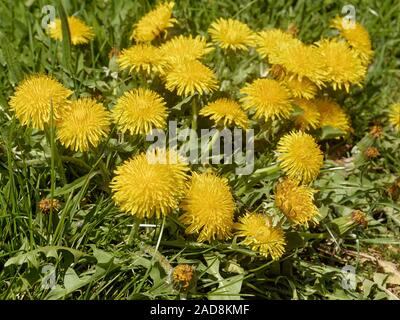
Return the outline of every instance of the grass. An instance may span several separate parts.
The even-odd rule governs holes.
[[[134,23],[155,4],[151,1],[62,1],[67,15],[77,14],[95,29],[95,38],[88,46],[74,47],[50,40],[41,27],[42,16],[41,9],[48,1],[7,1],[0,2],[0,134],[0,299],[175,299],[186,296],[166,281],[171,268],[185,262],[196,267],[197,282],[188,293],[188,298],[229,299],[399,299],[399,276],[376,261],[390,261],[399,265],[400,223],[400,207],[398,194],[386,192],[400,174],[400,135],[389,128],[387,117],[388,105],[400,99],[400,19],[400,4],[389,1],[354,1],[357,21],[361,22],[370,33],[375,53],[364,88],[352,88],[350,96],[337,96],[351,117],[355,134],[347,139],[321,141],[328,158],[314,187],[319,190],[316,200],[322,216],[320,225],[309,230],[299,228],[289,233],[286,254],[277,263],[265,259],[233,240],[225,243],[201,244],[184,235],[184,229],[175,216],[160,221],[149,220],[156,228],[139,228],[132,217],[119,211],[112,201],[108,185],[116,165],[143,148],[140,140],[126,139],[120,144],[114,131],[96,151],[85,154],[76,154],[63,148],[54,138],[54,129],[51,125],[48,134],[22,126],[8,108],[8,101],[18,83],[27,74],[45,72],[53,75],[74,91],[74,96],[95,96],[107,107],[112,106],[123,91],[136,86],[138,79],[121,74],[116,79],[110,74],[119,70],[114,61],[109,59],[109,52],[114,48],[120,50],[130,45],[129,37]],[[345,1],[302,1],[286,0],[264,1],[207,1],[177,0],[174,12],[179,22],[171,33],[204,34],[212,21],[219,17],[234,17],[246,22],[254,31],[269,27],[287,28],[290,23],[295,23],[299,30],[299,38],[308,43],[333,34],[328,21],[340,13]],[[248,179],[233,176],[225,166],[219,166],[218,171],[228,177],[240,212],[270,208],[272,204],[271,192],[280,172],[268,172]],[[257,75],[261,61],[254,53],[250,53],[233,66],[231,71],[218,70],[218,76],[234,91],[241,87],[243,82]],[[368,227],[353,229],[342,233],[336,219],[347,216],[357,208],[368,216]],[[39,200],[47,197],[59,199],[62,205],[58,214],[42,215],[38,207]],[[346,265],[355,266],[358,285],[356,289],[343,289],[341,268]],[[363,159],[362,150],[371,143],[379,148],[381,156],[372,162]],[[385,129],[384,137],[374,141],[368,133],[371,124],[381,124]],[[257,157],[256,169],[263,169],[273,162],[273,154]],[[51,281],[51,269],[55,277],[55,288],[43,289],[43,281]],[[182,109],[179,99],[164,92],[170,104]],[[364,264],[365,254],[377,257]],[[260,148],[269,142],[259,138]],[[43,272],[45,266],[50,267],[50,273]],[[190,115],[184,121],[191,122]]]

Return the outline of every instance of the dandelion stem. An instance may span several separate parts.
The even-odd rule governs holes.
[[[139,228],[140,221],[137,219],[135,219],[134,224],[133,224],[129,235],[128,242],[128,246],[132,246],[136,237],[137,237],[138,232]]]
[[[197,99],[194,97],[192,101],[192,128],[193,130],[197,130],[197,122],[198,112]]]
[[[54,117],[54,113],[52,99],[50,101],[50,139],[49,139],[51,151],[51,176],[50,197],[51,201],[53,201],[55,189],[55,145],[54,141],[55,137]],[[50,206],[50,211],[48,223],[48,230],[49,240],[51,243],[51,236],[52,230],[53,206]]]
[[[271,166],[259,169],[256,170],[253,175],[256,176],[267,176],[279,171],[280,169],[279,165],[276,163],[272,165]]]

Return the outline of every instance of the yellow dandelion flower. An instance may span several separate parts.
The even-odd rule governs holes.
[[[111,188],[113,192],[113,200],[119,206],[122,211],[129,213],[141,219],[145,218],[160,217],[168,214],[173,210],[178,208],[179,203],[185,192],[187,183],[187,172],[189,169],[183,158],[178,155],[174,150],[154,149],[151,152],[140,154],[126,161],[115,170],[115,176],[111,183]]]
[[[181,60],[170,70],[165,74],[166,88],[171,91],[177,90],[177,94],[180,96],[192,95],[196,93],[205,94],[212,92],[218,88],[218,83],[212,70],[197,60]]]
[[[290,221],[294,224],[299,224],[308,226],[308,222],[313,220],[317,222],[316,218],[319,214],[319,209],[313,204],[315,190],[303,185],[300,185],[296,182],[286,178],[277,184],[275,195],[275,204]]]
[[[284,78],[284,83],[288,88],[291,92],[293,97],[298,98],[313,99],[317,92],[317,88],[315,84],[308,79],[309,78],[303,77],[301,80],[297,79],[299,78],[286,76],[285,80]]]
[[[90,146],[96,147],[104,136],[106,136],[109,131],[110,122],[109,113],[102,104],[98,103],[93,99],[87,98],[83,98],[72,102],[71,103],[69,108],[62,111],[60,118],[56,123],[57,127],[57,137],[60,141],[62,145],[75,151],[85,151],[89,150]]]
[[[16,116],[23,125],[27,125],[37,129],[43,129],[45,125],[50,122],[51,110],[51,105],[52,103],[54,119],[58,118],[61,110],[67,106],[67,99],[73,92],[64,87],[61,83],[47,75],[39,74],[30,76],[21,82],[17,87],[14,94],[10,100],[10,108],[15,112]]]
[[[302,109],[302,114],[294,116],[295,126],[301,130],[306,131],[310,129],[315,129],[319,127],[320,121],[320,114],[316,105],[313,100],[302,99],[294,99],[294,104],[295,104]]]
[[[154,9],[141,18],[135,26],[131,36],[131,38],[138,42],[149,42],[153,40],[158,37],[161,33],[167,29],[172,27],[177,20],[172,17],[172,11],[174,6],[174,2],[169,2],[163,4],[161,3]]]
[[[216,21],[212,23],[208,31],[209,32],[214,43],[215,43],[224,49],[239,50],[248,50],[248,47],[254,45],[254,35],[252,30],[244,23],[240,21],[231,18],[227,19],[220,18]]]
[[[70,31],[71,43],[74,45],[85,44],[94,38],[95,35],[93,31],[92,27],[87,26],[84,22],[75,16],[67,17],[68,24]],[[51,38],[56,39],[54,40],[62,41],[62,28],[60,19],[55,19],[54,22],[49,25],[48,32]]]
[[[246,215],[240,218],[238,223],[235,223],[236,234],[240,237],[245,237],[243,244],[249,246],[252,250],[257,252],[266,257],[271,256],[272,260],[277,260],[282,256],[285,251],[285,247],[286,243],[283,230],[277,227],[273,227],[271,220],[268,216],[258,213],[247,213]]]
[[[351,128],[349,118],[345,112],[338,103],[327,98],[318,99],[314,100],[315,103],[320,114],[320,127],[328,126],[339,129],[345,133],[351,132]]]
[[[243,128],[247,128],[248,124],[248,119],[246,114],[241,108],[239,104],[235,101],[225,98],[220,98],[215,101],[210,103],[206,106],[202,108],[199,114],[205,116],[207,116],[217,124],[221,124],[224,126],[238,126]]]
[[[195,279],[195,269],[193,266],[186,264],[179,264],[174,268],[171,276],[173,284],[175,288],[181,291],[188,291]]]
[[[323,61],[323,68],[326,73],[326,81],[330,82],[334,90],[340,89],[344,87],[348,93],[351,84],[356,84],[360,86],[366,75],[366,67],[362,64],[361,60],[349,46],[344,42],[333,39],[328,40],[326,39],[315,43],[318,47],[318,51],[321,57],[320,60]]]
[[[342,17],[337,17],[331,21],[331,26],[339,30],[342,37],[346,39],[348,43],[355,51],[361,59],[364,65],[368,65],[371,60],[373,56],[373,52],[370,37],[368,32],[361,24],[354,22],[351,26],[344,22]]]
[[[148,44],[138,44],[131,47],[122,51],[118,58],[118,63],[122,69],[129,69],[129,72],[135,71],[138,72],[142,71],[148,74],[155,72],[161,72],[164,65],[164,59],[161,52],[159,48],[153,46]]]
[[[291,79],[296,77],[300,80],[307,78],[317,85],[322,87],[323,82],[326,78],[326,72],[324,69],[324,63],[319,52],[315,46],[308,46],[299,41],[295,42],[291,41],[274,55],[270,55],[270,62],[274,64],[281,64],[290,75]]]
[[[263,58],[267,57],[275,61],[277,57],[283,50],[289,46],[292,46],[297,43],[302,43],[298,39],[294,38],[291,34],[278,29],[271,29],[269,30],[265,30],[258,33],[255,39],[255,42],[257,47],[257,51]]]
[[[323,154],[312,136],[306,133],[299,131],[301,132],[292,132],[284,136],[279,140],[277,149],[278,155],[278,160],[283,171],[292,179],[296,181],[307,183],[315,179],[318,175],[323,164]]]
[[[165,61],[169,63],[173,66],[177,61],[184,60],[194,60],[202,58],[205,55],[211,52],[214,49],[207,43],[205,38],[201,36],[191,37],[193,36],[185,36],[181,35],[177,36],[166,42],[160,47],[161,55]]]
[[[269,79],[257,79],[252,83],[245,86],[240,92],[245,95],[241,100],[241,101],[245,110],[254,109],[255,111],[255,118],[260,119],[264,117],[266,120],[270,119],[275,120],[273,119],[289,118],[293,108],[291,104],[291,97],[290,92],[286,87],[275,80]]]
[[[112,117],[118,128],[122,132],[129,131],[131,135],[138,134],[145,134],[150,133],[152,129],[163,129],[166,125],[166,120],[168,113],[165,102],[159,94],[151,90],[142,88],[138,88],[126,92],[118,99],[116,104],[112,110]]]
[[[400,130],[400,103],[396,103],[391,106],[389,113],[389,121],[394,128],[398,130]]]
[[[185,228],[187,234],[199,233],[198,242],[210,241],[215,239],[224,240],[231,236],[231,230],[233,226],[233,216],[235,208],[235,204],[226,179],[218,177],[209,172],[200,174],[194,173],[193,174],[190,186],[182,205],[185,214],[180,216],[180,221],[189,227]]]

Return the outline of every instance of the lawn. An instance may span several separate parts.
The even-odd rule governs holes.
[[[347,1],[257,0],[175,0],[169,25],[157,34],[138,31],[137,22],[161,3],[157,1],[94,0],[90,1],[3,0],[0,6],[0,299],[311,299],[400,299],[400,117],[393,105],[400,102],[400,2],[369,0],[352,2],[355,21],[368,31],[374,54],[364,58],[331,23],[335,17],[343,17],[353,11],[342,11]],[[188,163],[149,164],[144,155],[152,143],[146,137],[149,128],[162,128],[169,138],[174,124],[181,130],[191,128],[196,138],[185,146],[200,153]],[[234,126],[242,128],[239,145],[254,151],[254,161],[242,157],[226,163],[201,163],[201,129],[214,129],[210,137],[215,143],[216,134]],[[225,33],[221,31],[219,43],[210,26],[221,18],[237,20],[247,25],[249,34],[242,47],[224,48]],[[182,46],[173,57],[173,47],[165,46],[180,35],[196,39],[198,47]],[[70,19],[74,15],[91,28],[83,39],[76,38]],[[275,48],[270,40],[262,42],[262,33],[274,28],[282,31]],[[329,50],[322,51],[324,46],[335,46],[332,55],[349,55],[353,60],[335,61],[330,70]],[[149,104],[137,117],[148,116],[147,121],[125,113],[135,103]],[[311,89],[296,91],[290,84],[303,74]],[[145,50],[155,50],[151,62],[134,63],[134,54],[141,57]],[[41,97],[51,90],[59,92],[48,100]],[[50,33],[51,28],[58,28],[59,39]],[[250,172],[239,172],[249,162]],[[235,109],[229,117],[217,115]],[[76,111],[80,108],[86,113],[82,119]],[[35,88],[35,77],[44,84]],[[245,140],[252,129],[254,140]],[[133,45],[138,51],[127,51]],[[342,66],[340,72],[331,71]]]

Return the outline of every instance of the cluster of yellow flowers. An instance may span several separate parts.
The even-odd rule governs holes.
[[[311,131],[328,125],[347,133],[351,130],[349,118],[343,108],[325,93],[325,88],[349,91],[351,85],[361,86],[373,54],[368,33],[358,22],[353,29],[343,28],[342,18],[334,18],[331,26],[340,31],[340,37],[321,40],[313,44],[305,44],[291,32],[273,29],[254,32],[244,23],[234,19],[217,19],[208,30],[212,43],[202,36],[174,36],[168,40],[168,31],[177,21],[173,16],[174,2],[159,5],[136,23],[131,36],[136,44],[122,51],[118,58],[119,67],[126,72],[161,78],[166,88],[180,96],[205,95],[217,90],[219,85],[216,73],[200,60],[214,51],[216,45],[226,54],[236,54],[255,49],[270,65],[266,75],[242,86],[239,99],[224,97],[211,101],[200,110],[199,114],[212,120],[219,127],[238,126],[245,129],[251,127],[251,122],[293,120],[293,130],[279,139],[276,152],[279,165],[285,176],[277,183],[274,195],[275,206],[295,225],[306,225],[317,220],[319,213],[314,203],[314,191],[309,184],[318,177],[323,162],[323,155]],[[271,216],[260,212],[247,213],[235,222],[236,203],[227,179],[208,171],[202,173],[190,172],[190,165],[175,150],[155,149],[150,152],[136,155],[119,166],[111,183],[114,201],[124,212],[128,212],[140,219],[165,216],[176,210],[181,210],[180,222],[187,226],[186,234],[198,234],[198,241],[226,240],[234,235],[244,238],[243,243],[267,257],[278,260],[284,252],[286,242],[283,229],[273,224]],[[135,135],[147,134],[153,129],[165,128],[169,112],[167,104],[159,93],[147,88],[132,89],[122,94],[110,111],[100,103],[90,98],[68,99],[73,93],[51,76],[39,74],[29,77],[20,83],[10,101],[10,106],[22,124],[42,129],[54,119],[59,141],[67,148],[83,152],[99,145],[100,141],[109,134],[112,122],[120,132]],[[94,38],[94,31],[77,17],[69,17],[68,21],[72,44],[83,44]],[[392,106],[389,118],[395,128],[400,129],[400,104]],[[62,40],[61,21],[57,20],[49,27],[49,34],[53,39]],[[301,111],[294,112],[296,107]]]

